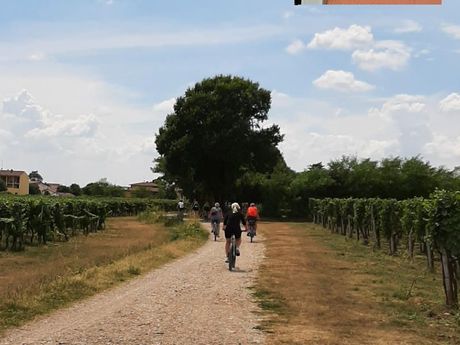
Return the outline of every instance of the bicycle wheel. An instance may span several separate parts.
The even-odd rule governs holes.
[[[229,270],[230,272],[231,270],[232,272],[234,259],[233,254],[233,244],[231,244],[228,258]]]

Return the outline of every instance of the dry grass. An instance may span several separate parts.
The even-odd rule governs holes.
[[[172,241],[171,230],[159,225],[142,224],[133,218],[109,219],[107,231],[85,237],[77,237],[66,243],[37,248],[30,248],[24,253],[2,253],[0,259],[0,331],[19,325],[37,315],[43,314],[85,297],[89,296],[155,268],[200,246],[204,240],[203,236],[188,237]]]
[[[417,318],[417,314],[408,313],[407,304],[416,306],[420,301],[419,291],[430,291],[425,296],[432,296],[433,285],[420,278],[411,298],[414,301],[401,301],[401,290],[405,289],[408,276],[418,275],[424,269],[416,270],[401,263],[401,259],[388,258],[372,255],[363,247],[311,225],[279,223],[267,223],[260,227],[266,239],[266,259],[260,271],[255,293],[266,312],[267,320],[261,327],[269,331],[268,344],[451,344],[458,344],[457,329],[453,325],[443,326],[437,321],[422,323]]]

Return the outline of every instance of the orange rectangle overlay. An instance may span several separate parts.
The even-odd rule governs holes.
[[[349,4],[353,5],[357,4],[370,5],[415,5],[441,5],[443,0],[324,0],[323,3],[329,5],[336,5]]]

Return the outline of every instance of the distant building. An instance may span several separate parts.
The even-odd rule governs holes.
[[[143,182],[141,182],[130,184],[125,193],[126,197],[131,197],[135,191],[146,192],[150,194],[151,195],[157,194],[159,191],[159,187],[156,183],[147,181]]]
[[[294,0],[295,5],[315,4],[336,5],[441,5],[443,0]]]
[[[29,178],[27,173],[23,171],[5,170],[0,170],[0,177],[5,183],[8,192],[12,194],[21,195],[29,195]]]
[[[60,193],[58,193],[58,189],[60,185],[61,184],[53,183],[46,183],[39,181],[34,181],[29,183],[31,184],[29,185],[36,185],[41,194],[56,196],[60,195]]]
[[[128,192],[131,192],[135,190],[146,190],[152,193],[157,193],[159,192],[159,188],[157,184],[153,182],[149,182],[145,181],[147,182],[142,182],[130,184],[130,187],[128,188]]]

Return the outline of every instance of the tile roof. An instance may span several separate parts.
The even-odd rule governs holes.
[[[27,173],[23,171],[5,170],[0,170],[0,176],[20,176],[24,174],[28,175],[27,174]]]

